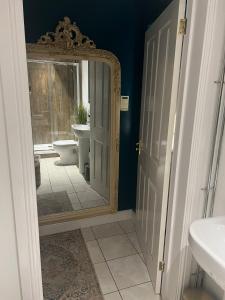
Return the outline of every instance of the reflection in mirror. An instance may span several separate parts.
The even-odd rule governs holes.
[[[109,205],[109,172],[110,114],[109,109],[111,90],[111,70],[109,65],[103,62],[82,60],[73,63],[57,61],[37,60],[28,60],[28,67],[33,138],[34,147],[38,213],[40,217],[56,214],[77,211],[89,208]]]

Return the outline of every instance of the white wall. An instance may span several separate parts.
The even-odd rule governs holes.
[[[217,184],[215,194],[215,198],[213,215],[216,216],[224,216],[225,214],[225,132],[223,135],[221,151],[219,163],[218,176],[217,180]]]
[[[224,216],[225,214],[225,133],[223,133],[219,163],[217,182],[215,194],[214,203],[213,216]],[[205,289],[213,293],[214,296],[219,300],[225,299],[225,295],[223,290],[206,274],[204,280],[204,285]],[[222,96],[222,102],[225,103],[225,88],[224,88]]]
[[[88,61],[83,61],[81,62],[82,78],[82,101],[83,105],[87,108],[89,107],[89,94],[88,75]]]

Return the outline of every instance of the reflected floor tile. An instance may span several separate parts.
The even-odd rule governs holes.
[[[50,181],[53,188],[57,188],[57,186],[70,185],[71,183],[69,179],[65,177],[59,178],[54,178],[54,179],[50,177]]]
[[[92,208],[101,206],[105,206],[105,202],[101,199],[96,199],[98,200],[90,200],[80,201],[82,206],[84,209],[88,208]]]
[[[41,173],[41,184],[44,185],[50,185],[50,181],[48,176],[43,176],[43,173]]]
[[[72,206],[74,211],[81,210],[82,210],[82,206],[81,206],[80,202],[76,202],[75,204],[75,202],[71,202]]]
[[[90,185],[86,184],[88,183],[82,182],[80,183],[73,183],[73,186],[76,192],[80,192],[89,191],[90,189]]]
[[[113,260],[111,260],[107,262],[109,266],[110,270],[119,289],[121,289],[133,286],[138,284],[143,283],[150,281],[149,275],[147,269],[139,255],[134,255],[126,257],[125,257]]]
[[[115,223],[110,223],[96,226],[92,227],[94,233],[96,238],[98,239],[100,238],[111,237],[109,236],[119,235],[123,234],[123,232],[121,228],[117,222],[113,222]]]
[[[79,173],[76,173],[72,175],[70,173],[69,177],[71,182],[74,183],[86,183],[86,182],[83,176]]]
[[[38,195],[42,194],[51,193],[52,191],[51,185],[42,185],[37,189],[37,193]]]
[[[106,238],[100,239],[98,241],[101,249],[107,261],[108,260],[113,259],[130,255],[136,254],[137,252],[129,240],[126,235],[121,235],[117,236],[114,236]]]
[[[94,266],[99,283],[101,289],[103,294],[106,294],[111,293],[118,290],[117,289],[117,288],[106,263],[101,263],[97,264],[94,264]]]
[[[79,200],[75,192],[73,193],[67,193],[69,198],[71,202],[79,202]]]
[[[57,186],[53,185],[52,188],[53,192],[65,191],[69,194],[70,193],[74,193],[75,191],[72,184],[66,184],[68,185],[63,185]]]
[[[94,191],[92,190],[87,190],[89,191],[79,192],[78,191],[77,195],[79,199],[81,202],[93,200],[96,200],[100,199],[104,202],[102,199],[102,197]]]
[[[92,261],[94,263],[100,263],[105,261],[104,257],[103,256],[100,248],[96,240],[92,240],[94,241],[90,241],[86,242],[87,247]]]
[[[81,210],[82,208],[81,204],[78,198],[77,197],[76,193],[69,193],[69,194],[67,193],[68,196],[71,202],[72,206],[75,211],[77,210]]]
[[[132,287],[122,290],[120,290],[121,295],[123,300],[160,300],[160,296],[159,295],[155,295],[153,289],[151,282],[147,283]]]
[[[104,300],[122,300],[121,296],[120,296],[119,292],[116,292],[112,293],[104,295]]]

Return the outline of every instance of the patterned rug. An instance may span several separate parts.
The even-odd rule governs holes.
[[[80,230],[72,231],[46,236],[40,238],[41,257],[42,269],[43,291],[45,300],[103,300],[103,299],[94,269],[91,262],[88,252]]]
[[[51,214],[64,212],[73,211],[73,208],[70,200],[66,191],[61,191],[63,192],[57,192],[42,194],[37,196],[37,200],[38,212],[39,217]]]

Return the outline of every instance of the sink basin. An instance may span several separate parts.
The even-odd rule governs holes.
[[[79,148],[79,170],[81,174],[84,174],[84,170],[85,164],[89,164],[89,159],[90,141],[90,125],[80,124],[74,124],[70,126],[73,128],[75,136],[78,138]]]
[[[202,219],[194,222],[190,227],[189,236],[189,243],[194,257],[200,266],[225,290],[225,217],[216,217],[214,218]]]
[[[88,125],[80,124],[73,124],[72,127],[74,131],[74,134],[79,138],[90,138],[90,125],[86,124]]]

